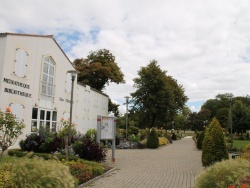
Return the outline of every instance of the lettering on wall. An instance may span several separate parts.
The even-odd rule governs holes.
[[[59,100],[60,101],[64,101],[70,103],[71,103],[71,100],[65,99],[64,99],[60,97]],[[74,101],[73,100],[73,102],[74,102]]]
[[[26,84],[16,81],[10,79],[4,78],[3,82],[14,85],[28,89],[30,89],[30,85]]]
[[[16,90],[17,89],[4,88],[4,92],[17,95],[31,98],[31,94],[29,93],[24,92]],[[27,89],[30,89],[30,85],[26,84],[16,81],[9,79],[5,78],[4,77],[3,82],[14,85]]]

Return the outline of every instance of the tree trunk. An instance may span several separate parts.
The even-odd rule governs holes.
[[[66,159],[68,162],[69,156],[68,158],[69,154],[69,149],[68,145],[69,137],[67,136],[64,137],[65,143],[65,149]]]

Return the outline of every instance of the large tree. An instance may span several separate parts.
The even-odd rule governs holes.
[[[166,75],[166,71],[161,70],[159,65],[157,65],[157,61],[153,60],[146,67],[142,67],[138,72],[138,77],[134,79],[134,86],[137,90],[131,94],[132,98],[132,102],[134,103],[133,111],[134,111],[141,115],[139,116],[141,120],[140,123],[144,123],[147,127],[151,127],[155,126],[155,122],[158,125],[165,123],[167,119],[173,119],[177,112],[182,109],[185,104],[187,100],[187,96],[185,96],[183,87],[177,83],[177,81],[170,76]]]
[[[73,63],[74,67],[80,72],[78,75],[78,82],[89,85],[90,86],[100,91],[104,89],[106,84],[109,84],[109,82],[113,82],[118,84],[121,83],[125,83],[123,74],[115,61],[115,57],[110,51],[105,49],[102,49],[95,52],[91,51],[89,55],[88,55],[86,59],[76,59]]]

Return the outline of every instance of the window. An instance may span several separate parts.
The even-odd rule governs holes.
[[[25,76],[26,72],[26,68],[28,59],[28,54],[27,52],[23,50],[18,48],[17,50],[16,48],[16,58],[15,69],[14,73],[18,76],[21,77],[25,77],[26,75]]]
[[[51,130],[52,132],[56,132],[57,118],[57,111],[48,110],[44,109],[33,108],[32,111],[31,129],[31,132],[37,132],[40,126],[46,128],[46,130]]]
[[[42,78],[41,91],[41,95],[46,96],[44,97],[50,98],[54,97],[54,92],[55,88],[54,83],[55,65],[54,61],[50,57],[46,57],[45,59],[44,57],[43,69]]]

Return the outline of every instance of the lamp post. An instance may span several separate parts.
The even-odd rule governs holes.
[[[72,117],[73,101],[74,87],[74,83],[76,76],[79,72],[79,71],[74,70],[70,70],[66,72],[70,74],[71,74],[71,79],[72,83],[71,88],[71,93],[70,108],[70,118],[69,127],[70,125],[69,130],[69,142],[70,144],[71,137],[71,133]]]
[[[174,131],[174,121],[172,121],[172,128]]]
[[[125,97],[126,101],[125,105],[126,103],[126,140],[128,137],[128,101],[130,97],[128,96]]]
[[[231,136],[230,134],[231,140],[231,150],[233,147],[233,139],[232,126],[232,98],[229,99],[230,103],[229,117],[230,126],[230,130],[231,128],[230,132]]]

